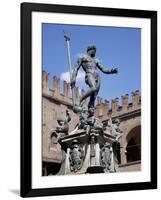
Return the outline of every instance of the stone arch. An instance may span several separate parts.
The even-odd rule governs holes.
[[[135,118],[135,121],[131,120],[131,119],[124,122],[125,121],[121,122],[120,128],[123,132],[123,134],[121,138],[121,144],[125,149],[128,143],[127,137],[129,134],[135,127],[140,126],[141,126],[140,119],[138,117],[137,122]]]
[[[126,154],[127,162],[131,162],[141,160],[141,125],[139,124],[138,123],[135,127],[131,128],[127,135],[126,136],[126,143],[127,141],[126,148]]]

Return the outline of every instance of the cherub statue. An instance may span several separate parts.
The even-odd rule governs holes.
[[[83,109],[79,116],[79,120],[78,129],[86,129],[88,125],[87,121],[88,115],[88,110],[84,109]]]
[[[115,140],[119,142],[120,139],[122,135],[122,132],[119,127],[120,125],[120,121],[117,117],[116,119],[112,120],[111,126],[112,130],[112,134],[115,138]]]
[[[100,130],[99,131],[103,130],[103,125],[100,121],[100,120],[95,117],[94,114],[94,108],[92,107],[87,110],[83,110],[80,114],[80,121],[78,127],[80,130],[81,128],[86,130],[86,134],[90,134],[89,133],[92,129],[92,131],[96,131]]]
[[[90,125],[91,129],[98,131],[96,130],[98,130],[102,131],[100,130],[103,130],[103,125],[101,121],[97,118],[94,116],[94,109],[92,106],[90,109],[89,107],[88,114],[89,112],[87,120],[88,125]]]
[[[66,111],[66,118],[64,119],[57,119],[57,121],[59,125],[60,126],[57,126],[54,132],[56,133],[57,137],[57,138],[54,143],[57,143],[62,137],[67,135],[69,130],[69,123],[71,120],[71,116],[69,111],[67,109]]]
[[[120,123],[120,121],[118,118],[113,120],[110,119],[111,123],[112,134],[115,138],[115,139],[112,145],[113,153],[114,167],[114,171],[118,171],[118,165],[120,158],[120,139],[122,135],[122,132],[119,127]]]

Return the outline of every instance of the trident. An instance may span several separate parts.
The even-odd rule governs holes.
[[[68,34],[63,31],[64,33],[64,37],[66,41],[67,47],[68,62],[69,66],[69,70],[70,80],[70,84],[72,81],[72,67],[71,63],[70,48],[70,38]],[[72,92],[72,97],[73,105],[75,105],[75,99],[74,92],[74,88],[71,88]]]

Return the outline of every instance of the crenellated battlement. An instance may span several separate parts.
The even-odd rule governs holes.
[[[121,105],[119,105],[119,98],[117,97],[111,101],[105,100],[98,96],[97,99],[96,107],[95,112],[96,116],[103,120],[104,120],[104,116],[106,119],[108,115],[114,117],[125,113],[134,111],[141,108],[141,97],[140,93],[137,89],[134,93],[133,91],[130,96],[131,100],[129,103],[129,94],[124,94],[126,95],[121,96]],[[58,101],[67,103],[72,105],[72,101],[70,89],[70,84],[63,80],[63,84],[57,76],[53,76],[52,80],[52,84],[49,83],[50,79],[50,74],[43,70],[42,75],[42,90],[43,96],[49,97],[58,100]],[[79,98],[84,92],[84,90],[82,90],[78,87],[74,87],[74,94],[76,98]],[[49,86],[52,85],[52,88]],[[62,88],[61,85],[61,83],[62,84]]]
[[[130,95],[126,94],[122,96],[121,97],[121,105],[119,105],[119,99],[117,96],[116,98],[111,100],[111,102],[107,100],[106,99],[103,103],[102,98],[98,97],[97,98],[96,112],[96,116],[100,118],[102,120],[106,119],[108,115],[109,117],[114,117],[119,116],[123,114],[132,112],[140,109],[141,107],[141,95],[139,90],[134,91],[136,92],[131,92],[131,101],[129,101],[129,96]]]
[[[63,81],[63,83],[62,84],[60,80],[61,79],[56,76],[53,76],[52,80],[52,84],[49,83],[51,79],[50,78],[50,74],[45,71],[43,71],[42,74],[42,91],[43,95],[49,96],[61,101],[62,100],[72,104],[72,101],[70,89],[70,84],[65,81]],[[75,86],[74,91],[75,98],[79,98],[84,92],[84,90],[82,90],[78,87],[76,87]],[[62,85],[62,87],[61,87],[61,83]],[[52,87],[49,86],[52,85]],[[61,88],[63,89],[61,91]]]

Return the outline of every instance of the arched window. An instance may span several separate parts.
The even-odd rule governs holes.
[[[128,143],[126,147],[126,150],[127,162],[131,162],[141,160],[141,126],[136,126],[138,127],[133,128],[129,133],[127,136],[127,139]]]

